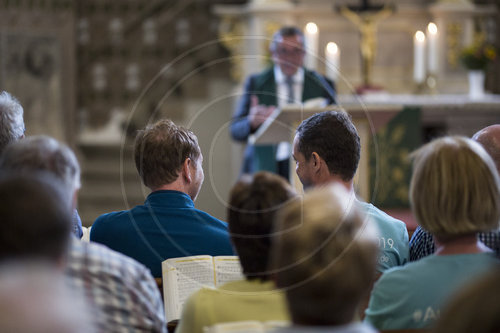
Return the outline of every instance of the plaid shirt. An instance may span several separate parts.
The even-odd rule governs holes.
[[[167,332],[164,313],[163,304],[158,288],[150,272],[146,267],[132,259],[101,245],[72,239],[66,272],[71,287],[77,291],[82,291],[87,297],[90,307],[95,309],[96,323],[99,332]]]
[[[410,243],[410,261],[415,261],[434,253],[435,247],[433,237],[429,232],[418,226],[411,238]],[[495,231],[478,233],[478,237],[485,245],[491,249],[496,253],[497,257],[500,257],[500,229]]]

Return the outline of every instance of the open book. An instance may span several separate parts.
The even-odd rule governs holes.
[[[290,142],[293,138],[296,128],[300,122],[316,113],[331,110],[342,110],[337,106],[327,106],[326,99],[319,97],[306,101],[302,104],[292,104],[286,105],[280,108],[276,108],[269,116],[259,127],[256,132],[255,132],[248,137],[248,144],[276,144],[283,141],[286,142]]]
[[[279,321],[268,321],[264,322],[254,321],[240,321],[234,322],[221,323],[208,327],[204,327],[204,333],[264,333],[271,332],[275,329],[273,328],[289,326],[289,322]]]
[[[244,279],[238,256],[218,256],[214,257],[207,255],[201,255],[199,256],[193,256],[168,259],[162,262],[163,289],[164,295],[165,314],[168,321],[179,319],[182,312],[183,304],[190,295],[203,287],[215,287],[229,281]]]

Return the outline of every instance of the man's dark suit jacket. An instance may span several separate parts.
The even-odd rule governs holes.
[[[234,114],[230,128],[233,139],[246,142],[248,136],[254,132],[251,130],[248,116],[250,107],[251,95],[257,95],[260,104],[271,106],[278,106],[277,99],[276,86],[273,66],[261,73],[250,76],[245,83],[243,95],[240,100],[236,111]],[[335,104],[335,88],[333,82],[316,72],[304,69],[304,76],[302,102],[317,97],[322,97],[327,99],[328,104]],[[247,145],[245,153],[244,162],[242,168],[242,172],[247,173],[255,172],[254,158],[256,154],[255,149],[252,145]],[[259,146],[259,150],[264,154],[271,155],[275,153],[276,146]],[[276,169],[269,165],[267,167],[261,163],[261,169],[266,169],[269,171],[276,171]]]

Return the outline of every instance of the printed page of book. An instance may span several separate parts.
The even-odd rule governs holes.
[[[165,308],[166,317],[168,321],[179,319],[182,312],[182,308],[187,298],[193,293],[205,286],[211,287],[215,287],[215,277],[213,259],[210,255],[196,256],[168,259],[162,262],[162,267]]]
[[[219,286],[227,282],[237,280],[241,280],[245,278],[243,274],[242,270],[238,256],[219,256],[212,258],[214,259],[215,273],[215,285]]]

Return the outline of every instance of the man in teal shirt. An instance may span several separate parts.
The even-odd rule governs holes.
[[[341,111],[328,111],[326,112],[318,113],[303,121],[297,129],[293,144],[293,157],[296,163],[296,172],[304,188],[325,185],[331,183],[340,183],[352,194],[354,194],[353,179],[357,169],[360,157],[360,140],[357,131],[348,114]],[[379,244],[380,252],[378,262],[378,270],[380,274],[388,268],[405,264],[409,258],[408,232],[404,223],[388,215],[369,203],[360,202],[360,206],[364,209],[369,221],[374,221],[379,231]]]
[[[139,205],[129,210],[105,214],[99,217],[92,226],[90,239],[103,244],[135,259],[149,268],[156,279],[162,277],[161,264],[165,259],[196,255],[233,255],[233,250],[228,236],[227,224],[194,207],[194,203],[204,179],[202,164],[203,159],[196,136],[190,131],[176,125],[171,120],[162,120],[141,131],[137,136],[134,149],[136,166],[144,185],[151,189],[152,193],[148,195],[144,205]]]

